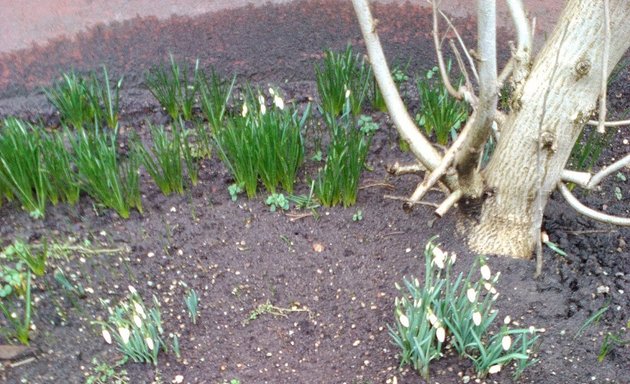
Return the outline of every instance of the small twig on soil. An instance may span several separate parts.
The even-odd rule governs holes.
[[[307,212],[309,213],[287,213],[286,216],[287,216],[291,219],[289,219],[290,222],[294,222],[301,219],[314,216],[312,212]]]
[[[392,232],[381,235],[380,238],[383,238],[398,235],[402,235],[407,233],[408,232],[400,231],[395,231],[397,232]]]
[[[359,187],[360,190],[366,189],[374,187],[382,187],[389,190],[394,190],[395,188],[395,186],[391,184],[383,182],[372,182],[374,183],[370,183],[364,184],[365,185]]]

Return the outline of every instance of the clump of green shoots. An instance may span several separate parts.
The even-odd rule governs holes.
[[[152,141],[151,147],[147,149],[140,141],[138,137],[135,138],[135,147],[140,159],[141,163],[154,181],[165,196],[175,192],[181,195],[184,191],[184,175],[182,161],[182,135],[181,131],[177,126],[173,126],[172,133],[170,137],[163,126],[155,127],[149,124],[149,128]]]
[[[346,99],[350,99],[351,111],[353,115],[358,116],[361,112],[364,101],[369,93],[370,85],[370,80],[372,77],[371,68],[359,54],[354,55],[352,45],[348,45],[345,51],[341,53],[334,52],[330,50],[326,50],[323,64],[323,67],[315,66],[316,79],[322,107],[325,112],[333,116],[338,116],[343,112]]]
[[[109,316],[108,321],[95,321],[94,324],[100,325],[103,337],[108,344],[115,342],[118,348],[126,358],[130,358],[135,362],[157,364],[159,351],[167,352],[167,345],[164,340],[160,308],[160,303],[154,295],[153,300],[153,307],[147,308],[143,300],[134,287],[129,286],[130,293],[127,298],[112,309],[107,303],[103,302],[103,306],[108,308]]]
[[[527,329],[513,329],[509,327],[511,320],[507,315],[497,333],[491,333],[493,323],[498,314],[492,307],[498,296],[495,286],[498,280],[499,274],[493,276],[485,259],[480,257],[466,276],[461,273],[457,276],[451,276],[451,268],[456,259],[454,254],[448,255],[430,240],[425,249],[425,273],[423,286],[417,279],[404,279],[404,287],[397,286],[403,296],[396,299],[395,326],[389,328],[392,339],[401,350],[401,365],[410,364],[428,381],[430,362],[442,357],[446,351],[445,347],[450,344],[459,355],[471,359],[479,377],[497,373],[512,362],[515,362],[514,378],[521,375],[524,369],[534,363],[530,358],[534,344],[538,337],[537,333],[542,331],[531,327]],[[481,279],[472,279],[477,267],[481,275]]]
[[[376,76],[372,76],[371,82],[371,86],[372,90],[370,95],[372,108],[379,111],[383,112],[387,112],[387,107],[384,98],[376,80]],[[397,66],[392,69],[392,78],[394,82],[398,89],[400,89],[400,87],[404,82],[408,81],[409,77],[401,67]]]
[[[24,208],[33,218],[40,218],[44,216],[46,205],[47,193],[49,189],[48,179],[40,144],[40,136],[38,130],[31,125],[14,118],[4,119],[4,128],[0,134],[0,181],[3,186],[4,197],[10,201],[13,197],[18,199]]]
[[[175,61],[174,57],[170,54],[170,67],[166,68],[163,66],[155,67],[145,75],[145,81],[150,91],[174,122],[181,116],[186,121],[192,120],[193,115],[193,108],[197,91],[199,68],[199,60],[196,61],[193,73],[193,78],[190,80],[187,66],[180,70],[180,65]]]
[[[75,160],[82,189],[99,202],[105,206],[114,209],[122,218],[129,218],[131,208],[135,208],[142,214],[142,206],[139,189],[138,169],[139,165],[138,155],[134,152],[130,153],[126,161],[119,160],[117,152],[117,131],[107,132],[97,128],[91,132],[83,130],[77,132],[75,136],[70,139],[75,155]]]
[[[212,69],[209,76],[202,71],[199,72],[197,87],[199,92],[201,109],[208,121],[213,132],[215,132],[223,126],[224,121],[229,103],[236,80],[236,76],[233,76],[231,82],[222,78]]]
[[[417,86],[421,101],[421,108],[419,112],[416,116],[416,120],[419,125],[424,127],[426,132],[429,136],[434,133],[439,145],[447,145],[449,138],[454,139],[458,130],[467,117],[467,106],[462,102],[457,100],[450,95],[439,78],[433,83],[430,81],[435,77],[438,72],[437,66],[434,68],[428,71],[424,79],[422,78],[418,79]]]
[[[327,151],[325,164],[316,178],[314,191],[319,201],[325,206],[334,206],[341,203],[346,207],[353,205],[356,201],[359,187],[360,176],[367,156],[373,130],[366,130],[366,134],[356,127],[356,123],[350,112],[350,105],[349,100],[346,104],[344,113],[339,119],[325,112],[324,117],[329,130],[331,139]]]
[[[198,308],[199,299],[195,290],[191,288],[188,292],[185,298],[185,302],[187,307],[189,316],[194,324],[196,324],[198,315],[199,317]]]
[[[76,172],[73,169],[73,156],[66,147],[62,133],[50,133],[40,130],[41,141],[40,142],[42,155],[44,159],[44,168],[48,181],[48,197],[54,205],[61,200],[73,205],[79,200],[80,188]]]
[[[83,77],[73,72],[63,74],[63,80],[45,91],[47,97],[60,113],[61,122],[76,129],[81,128],[85,125],[90,125],[96,122],[114,129],[118,126],[119,92],[122,85],[122,77],[112,88],[106,66],[102,68],[103,75],[101,81],[94,72],[87,77]]]
[[[228,120],[227,127],[218,130],[215,135],[215,139],[220,157],[234,176],[235,183],[242,186],[250,198],[256,195],[259,179],[270,193],[276,193],[278,185],[291,194],[298,170],[304,159],[304,145],[301,131],[310,115],[310,103],[300,118],[298,109],[285,106],[282,99],[274,89],[268,91],[274,101],[268,109],[265,96],[259,91],[256,98],[251,90],[246,95],[241,114]]]
[[[6,322],[10,325],[10,329],[1,330],[4,334],[16,337],[21,344],[28,345],[30,340],[30,335],[32,312],[31,290],[32,280],[32,275],[42,276],[45,272],[48,255],[46,246],[41,253],[33,254],[29,246],[22,241],[16,240],[14,243],[0,252],[0,312],[4,315]],[[17,314],[20,300],[24,302],[22,309],[23,314],[20,318]]]

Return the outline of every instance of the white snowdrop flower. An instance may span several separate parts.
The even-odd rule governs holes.
[[[431,309],[429,309],[426,317],[428,321],[429,321],[431,325],[435,326],[435,325],[438,321],[438,319]]]
[[[495,293],[493,297],[492,298],[493,301],[496,301],[498,299],[499,295],[499,293]]]
[[[266,112],[266,108],[265,104],[261,104],[260,107],[260,111],[263,116]]]
[[[174,380],[172,381],[177,384],[182,383],[184,379],[183,375],[176,375]]]
[[[422,300],[421,299],[418,299],[414,300],[414,307],[416,308],[420,308],[422,304]]]
[[[488,282],[484,282],[483,284],[485,289],[488,291],[491,291],[493,288],[492,284]]]
[[[131,292],[129,293],[136,294],[137,294],[137,290],[132,286],[130,285],[129,284],[128,289]]]
[[[490,280],[491,276],[491,272],[489,267],[487,266],[489,265],[483,265],[482,267],[481,265],[480,271],[481,275],[484,280]]]
[[[450,264],[453,265],[456,261],[457,257],[455,253],[452,253],[450,259]]]
[[[439,327],[436,331],[436,336],[438,340],[440,343],[444,342],[446,334],[445,335],[445,330],[443,327]]]
[[[504,320],[504,324],[507,325],[511,322],[511,318],[509,315],[505,317]]]
[[[475,289],[473,288],[469,288],[466,294],[468,299],[471,303],[475,303],[477,297],[477,293]]]
[[[541,231],[541,239],[542,243],[546,243],[549,242],[549,237],[547,233],[543,231],[542,233]]]
[[[529,332],[532,334],[536,332],[536,330],[534,326],[530,326],[529,328]]]
[[[414,284],[417,288],[418,287],[420,286],[419,281],[416,277],[414,280]]]
[[[265,105],[265,100],[264,96],[259,94],[258,97],[259,104],[263,105],[264,103]]]
[[[477,312],[474,312],[472,317],[473,321],[473,323],[477,326],[479,326],[480,325],[482,320],[482,316],[480,312],[476,311]]]
[[[142,322],[141,318],[137,315],[134,315],[133,318],[134,324],[139,328],[143,327],[142,326]]]
[[[284,102],[282,98],[280,96],[276,95],[275,95],[273,99],[275,106],[281,110],[285,109],[284,108]]]
[[[497,364],[492,366],[489,368],[489,374],[495,374],[501,371],[502,366],[501,364]]]
[[[402,326],[406,328],[408,328],[410,324],[407,316],[403,314],[402,313],[399,317],[399,320]]]
[[[137,313],[144,319],[148,318],[147,317],[142,306],[139,303],[135,302],[134,303],[134,308]]]
[[[111,335],[109,331],[107,329],[103,328],[102,331],[102,335],[105,340],[108,344],[111,344],[112,342]]]
[[[246,117],[248,112],[248,108],[246,103],[244,103],[242,108],[242,112],[241,113],[242,117]]]
[[[496,295],[497,293],[497,291],[495,287],[493,286],[492,286],[489,291],[492,294]]]
[[[447,258],[447,254],[437,247],[435,247],[432,252],[434,258],[434,262],[436,266],[440,269],[444,269],[445,265],[445,262]]]
[[[274,92],[273,88],[270,87],[268,90],[268,91],[271,96],[275,96],[275,90]]]
[[[348,89],[346,88],[345,94],[345,98],[348,99],[350,97],[351,93],[350,89]]]
[[[149,350],[153,350],[154,348],[154,343],[151,337],[146,337],[145,340],[145,342]]]
[[[502,339],[502,347],[504,351],[508,351],[510,349],[512,341],[511,337],[509,335],[505,335]]]
[[[127,344],[129,340],[130,336],[130,332],[128,328],[124,327],[120,327],[119,329],[118,327],[118,332],[120,335],[123,342],[123,344]]]

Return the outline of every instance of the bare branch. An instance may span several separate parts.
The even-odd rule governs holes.
[[[395,176],[398,176],[408,174],[418,174],[421,172],[425,172],[428,170],[420,164],[402,165],[396,161],[395,163],[387,167],[387,172]]]
[[[474,118],[471,117],[472,123],[469,134],[461,147],[465,150],[458,152],[454,163],[457,171],[459,186],[466,197],[477,197],[481,195],[483,188],[481,177],[477,168],[479,158],[483,152],[483,146],[491,132],[492,123],[495,117],[498,98],[497,79],[496,46],[496,0],[478,0],[478,10],[477,21],[480,87],[478,107],[474,114]]]
[[[437,0],[432,0],[433,14],[433,38],[436,51],[436,55],[438,60],[438,65],[443,83],[448,92],[454,97],[459,100],[463,99],[464,97],[463,93],[455,89],[451,83],[447,72],[442,53],[441,43],[439,40],[439,32],[438,9]]]
[[[457,31],[457,30],[451,22],[449,18],[440,10],[439,11],[440,13],[445,20],[449,26],[454,32],[461,47],[464,52],[472,71],[477,83],[479,83],[479,77],[474,60],[471,56],[468,49],[465,44],[461,36]],[[470,89],[471,93],[474,90]]]
[[[621,126],[630,125],[630,120],[623,120],[621,121],[615,121],[605,122],[603,123],[604,127],[616,127]],[[591,120],[586,124],[593,126],[597,126],[599,127],[600,122],[598,121]]]
[[[449,195],[437,208],[434,213],[439,217],[443,217],[453,205],[459,201],[463,195],[462,191],[458,189]]]
[[[432,169],[438,166],[441,161],[441,156],[426,138],[422,135],[410,116],[404,105],[392,78],[391,73],[385,58],[376,29],[376,23],[372,16],[367,0],[353,0],[353,4],[366,46],[370,63],[387,107],[394,122],[403,139],[409,143],[411,151],[426,168]],[[455,185],[453,180],[446,180],[450,187]]]
[[[517,35],[517,49],[516,47],[517,56],[526,55],[528,59],[531,52],[532,42],[528,21],[525,13],[523,5],[521,0],[506,0],[512,19],[514,23]]]
[[[594,175],[587,172],[579,172],[568,170],[564,170],[561,175],[561,179],[564,181],[572,182],[586,189],[590,190],[597,186],[606,177],[613,173],[618,171],[627,166],[630,165],[630,153],[621,159],[604,168]]]
[[[564,183],[558,183],[558,187],[561,193],[570,206],[574,208],[577,212],[592,219],[602,222],[622,226],[630,226],[630,218],[625,218],[606,214],[592,209],[584,205],[576,199]]]
[[[600,134],[605,132],[605,123],[607,111],[606,103],[607,103],[606,97],[607,91],[607,80],[608,64],[610,45],[610,36],[611,34],[610,23],[609,0],[603,0],[604,14],[604,42],[602,62],[602,72],[599,107],[599,117],[597,130]]]
[[[472,105],[475,106],[476,104],[476,96],[472,92],[468,91],[474,89],[469,77],[468,72],[464,64],[461,56],[459,52],[452,39],[449,42],[449,43],[455,55],[458,66],[460,70],[463,74],[465,79],[465,90],[460,89],[464,95],[464,99]],[[471,95],[466,95],[467,92]]]

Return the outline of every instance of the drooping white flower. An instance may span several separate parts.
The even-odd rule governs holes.
[[[489,368],[489,374],[495,374],[501,371],[502,366],[501,364],[497,364],[492,366]]]
[[[247,103],[244,103],[242,108],[242,112],[241,113],[242,117],[246,117],[248,112],[248,110]]]
[[[444,269],[447,256],[447,254],[437,247],[434,247],[432,253],[434,258],[433,260],[436,266],[440,269]]]
[[[119,329],[118,327],[118,332],[120,335],[123,342],[123,344],[127,344],[129,340],[130,336],[130,332],[128,328],[124,327],[120,327]]]
[[[438,340],[440,343],[444,342],[446,334],[445,335],[445,330],[443,327],[439,327],[436,331],[436,336]]]
[[[275,95],[273,99],[275,106],[281,110],[285,109],[284,108],[284,102],[282,98],[280,96],[276,95]]]
[[[472,320],[473,318],[473,323],[477,326],[479,326],[481,324],[482,316],[480,312],[477,311],[473,313]]]
[[[451,253],[450,262],[451,266],[452,265],[456,262],[457,257],[455,253]]]
[[[511,337],[509,335],[505,335],[502,339],[502,347],[504,351],[508,351],[510,349],[512,341]]]
[[[108,344],[111,344],[112,342],[111,335],[109,331],[107,329],[103,328],[102,331],[102,335],[105,340]]]
[[[134,302],[134,308],[137,313],[144,319],[146,319],[147,318],[143,308],[138,302]]]
[[[275,90],[274,92],[273,88],[270,87],[268,90],[270,95],[273,96],[275,96]]]
[[[137,315],[134,315],[133,318],[134,323],[138,328],[142,328],[142,322],[141,318]]]
[[[511,322],[511,318],[509,315],[505,317],[504,320],[504,324],[507,325]]]
[[[345,94],[345,98],[348,99],[350,97],[351,93],[350,89],[348,89],[346,88]]]
[[[438,318],[437,317],[429,307],[426,317],[428,321],[429,321],[431,325],[436,326],[434,325],[438,322]]]
[[[399,317],[399,320],[402,326],[406,328],[408,328],[410,324],[407,316],[403,314],[402,313]]]
[[[469,288],[466,294],[468,299],[471,303],[475,303],[477,297],[477,293],[475,289],[473,288]]]
[[[490,280],[491,276],[491,272],[490,269],[486,263],[485,265],[481,266],[480,271],[481,275],[484,280]]]
[[[260,111],[261,115],[264,115],[266,112],[266,108],[265,104],[260,104]]]
[[[132,286],[130,285],[129,284],[128,289],[131,292],[129,293],[136,294],[137,294],[137,290]]]
[[[491,291],[493,288],[492,284],[488,282],[484,282],[483,284],[484,288],[488,291]]]
[[[152,338],[150,337],[146,337],[145,340],[145,342],[149,350],[153,350],[154,348],[154,343]]]

